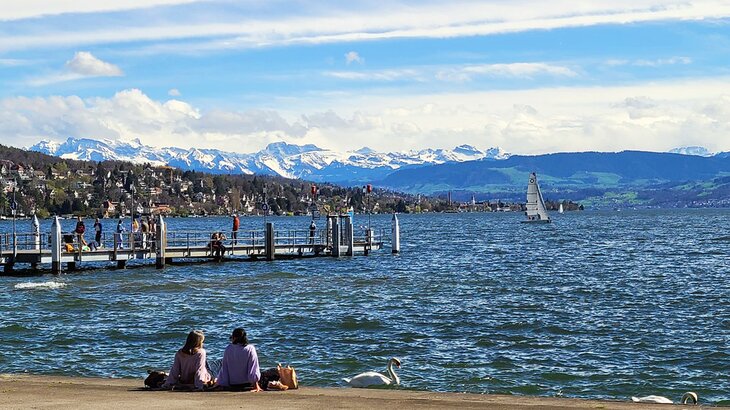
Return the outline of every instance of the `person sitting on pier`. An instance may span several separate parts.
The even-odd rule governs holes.
[[[262,390],[259,383],[261,376],[257,354],[255,347],[248,342],[246,331],[241,328],[234,329],[230,338],[230,343],[227,347],[224,352],[220,370],[217,376],[217,381],[220,386],[227,389],[238,390],[250,390],[254,392],[258,392]]]
[[[198,330],[193,330],[188,335],[184,346],[175,353],[173,364],[166,381],[162,387],[168,389],[174,389],[175,387],[190,388],[201,390],[211,387],[215,385],[215,381],[213,377],[208,371],[206,367],[206,352],[203,348],[203,344],[205,337],[202,331]]]
[[[222,232],[214,232],[211,236],[211,247],[212,253],[214,257],[218,258],[222,257],[226,250],[226,248],[223,242],[226,238]]]

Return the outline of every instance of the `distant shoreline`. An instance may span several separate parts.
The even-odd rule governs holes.
[[[439,409],[448,408],[471,409],[606,409],[650,409],[673,408],[672,405],[640,404],[624,401],[607,401],[529,396],[487,395],[460,393],[442,393],[406,390],[331,388],[305,387],[284,392],[241,393],[237,392],[186,392],[148,391],[144,389],[142,379],[110,379],[36,375],[0,374],[1,408],[14,409],[28,408],[87,409],[107,408],[144,409],[150,408],[161,409],[196,408],[242,408],[302,409],[343,408],[400,408]]]

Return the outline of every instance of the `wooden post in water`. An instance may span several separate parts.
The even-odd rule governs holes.
[[[364,248],[364,253],[366,257],[369,253],[372,247],[372,243],[373,239],[372,230],[369,226],[366,230],[366,244]]]
[[[265,239],[265,247],[266,259],[269,261],[273,261],[275,258],[275,249],[274,226],[273,222],[266,222]]]
[[[348,215],[342,217],[342,222],[345,229],[345,239],[347,243],[347,248],[345,256],[354,256],[354,238],[353,221],[351,217]]]
[[[166,228],[166,224],[162,216],[160,214],[156,228],[156,268],[161,269],[165,267],[166,258],[165,257],[165,253],[167,242],[166,234],[167,234]]]
[[[61,241],[62,237],[61,232],[61,225],[59,217],[55,216],[52,224],[51,233],[51,245],[52,267],[52,272],[55,274],[62,274],[61,257]]]
[[[334,216],[330,217],[332,222],[331,224],[332,242],[332,256],[336,257],[340,257],[340,244],[341,240],[340,238],[341,234],[340,229],[340,220],[339,216]]]
[[[399,223],[396,212],[394,213],[392,219],[392,233],[391,242],[392,254],[396,254],[400,252],[400,242]]]

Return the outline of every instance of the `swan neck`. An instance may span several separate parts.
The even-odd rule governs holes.
[[[388,362],[387,371],[388,372],[390,377],[394,384],[398,385],[400,384],[400,380],[398,376],[393,369],[393,362],[392,360]]]

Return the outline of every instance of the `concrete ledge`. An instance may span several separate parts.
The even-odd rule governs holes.
[[[641,404],[627,402],[521,396],[442,393],[386,389],[323,388],[308,387],[282,392],[176,392],[143,390],[143,379],[109,379],[62,377],[54,376],[1,374],[0,379],[0,409],[88,409],[111,408],[138,409],[227,408],[286,409],[381,409],[386,408],[409,409],[441,409],[448,408],[471,409],[544,409],[548,410],[567,409],[650,409],[677,408],[671,405]]]

